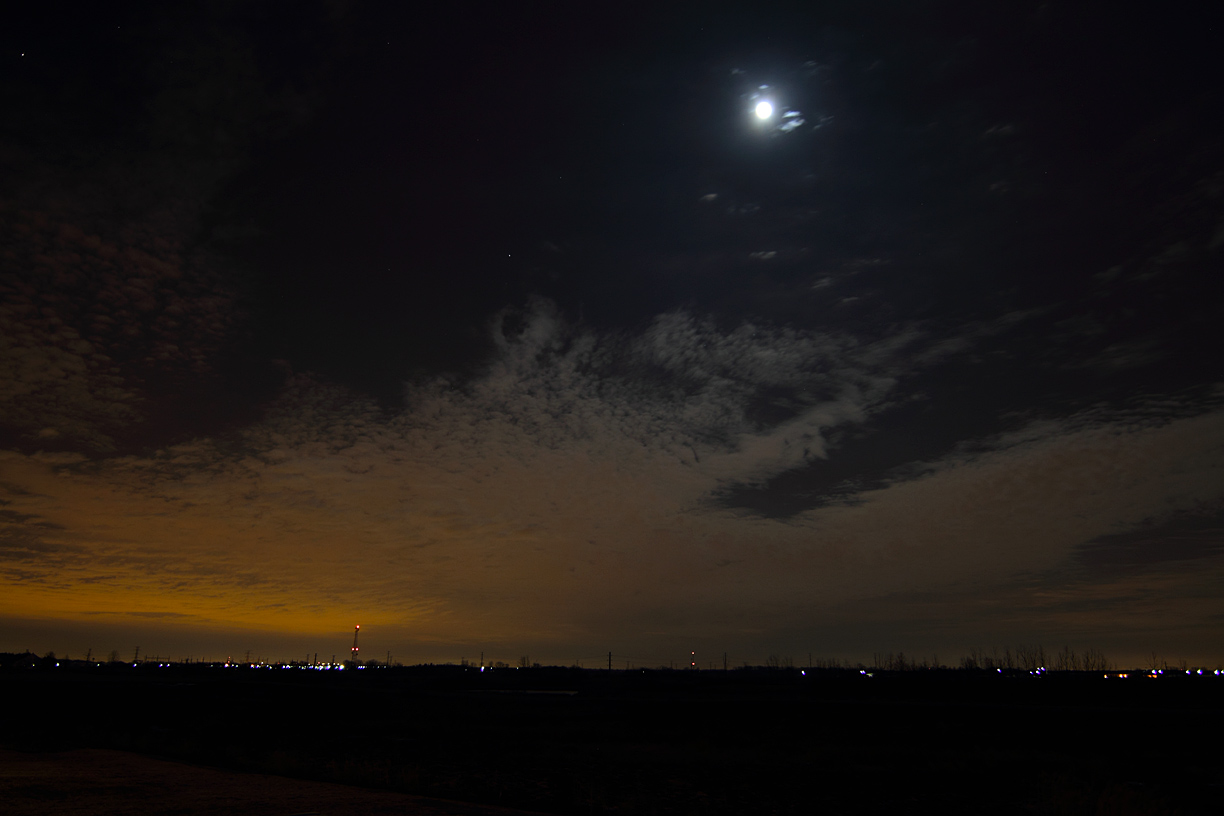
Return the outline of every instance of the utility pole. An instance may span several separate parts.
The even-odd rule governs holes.
[[[388,669],[391,665],[391,654],[389,650],[387,651],[386,666]]]
[[[140,648],[139,646],[136,646],[133,662],[136,663],[138,662],[138,659]]]
[[[92,650],[91,646],[87,651],[86,662],[90,662],[91,658]]]
[[[610,672],[612,669],[612,653],[610,650],[608,653],[608,671]]]

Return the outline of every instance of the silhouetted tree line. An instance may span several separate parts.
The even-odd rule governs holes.
[[[54,666],[56,662],[56,656],[54,652],[49,652],[40,658],[37,654],[27,651],[22,653],[0,653],[0,668],[10,669],[21,668],[36,668]]]
[[[975,647],[959,660],[959,667],[941,664],[938,655],[916,657],[900,652],[874,652],[871,664],[809,655],[804,663],[789,656],[771,654],[761,666],[743,660],[739,669],[795,670],[800,668],[843,671],[872,669],[895,672],[960,669],[986,671],[1054,671],[1087,672],[1111,671],[1117,668],[1098,648],[1078,650],[1065,646],[1059,651],[1048,651],[1041,645],[1022,645],[1017,647],[984,649]],[[72,660],[50,651],[41,656],[28,650],[21,653],[0,652],[0,669],[38,669],[58,666],[120,664],[120,655],[117,650],[112,650],[107,659]],[[1145,662],[1150,670],[1188,670],[1188,662],[1184,659],[1169,661],[1153,652]],[[524,655],[517,659],[517,669],[548,668]],[[368,669],[404,665],[371,659],[359,663]],[[503,661],[488,661],[487,668],[508,669],[513,665]],[[291,666],[310,665],[299,661],[290,661]],[[674,665],[660,666],[659,670],[676,669]],[[575,662],[571,669],[582,669],[581,662]],[[352,667],[353,661],[345,661],[344,665]],[[470,665],[466,658],[461,665]]]
[[[979,648],[971,649],[969,655],[961,658],[961,667],[967,669],[1035,671],[1041,669],[1057,671],[1102,671],[1111,669],[1111,665],[1101,650],[1089,648],[1081,653],[1065,645],[1060,652],[1048,653],[1041,645],[1006,648],[1001,652],[995,647],[989,652]]]
[[[882,671],[907,671],[928,670],[944,668],[940,663],[937,655],[922,658],[910,657],[899,651],[895,653],[873,653],[873,667]]]
[[[1152,671],[1167,671],[1173,669],[1180,671],[1186,671],[1189,667],[1187,660],[1183,659],[1176,660],[1171,663],[1163,657],[1158,657],[1156,652],[1152,652],[1147,662],[1148,668]]]

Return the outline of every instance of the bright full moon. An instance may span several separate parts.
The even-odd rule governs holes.
[[[761,101],[756,105],[755,112],[760,119],[767,119],[772,115],[773,109],[772,104],[767,101]]]

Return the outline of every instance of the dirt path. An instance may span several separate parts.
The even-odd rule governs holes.
[[[7,816],[147,816],[170,813],[176,816],[307,816],[343,816],[350,813],[365,816],[509,816],[523,812],[412,796],[267,775],[232,772],[161,760],[118,751],[85,749],[56,753],[24,753],[0,749],[0,811]]]

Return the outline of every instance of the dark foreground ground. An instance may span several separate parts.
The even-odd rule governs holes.
[[[121,751],[93,749],[30,753],[0,749],[0,812],[8,816],[144,816],[148,814],[176,814],[180,816],[250,816],[360,813],[364,816],[513,816],[521,811],[427,799],[406,794],[255,773],[208,768]]]
[[[133,813],[137,810],[76,809],[90,775],[111,780],[108,790],[142,801],[141,813],[479,813],[452,802],[564,814],[786,813],[1218,814],[1224,812],[1224,676],[1106,679],[1099,675],[1004,675],[964,672],[879,673],[771,671],[610,673],[540,669],[486,673],[458,667],[322,672],[270,669],[86,667],[0,671],[0,740],[10,751],[0,755],[0,813]],[[189,804],[192,789],[212,795],[210,810]],[[451,801],[372,799],[396,793]],[[177,768],[183,790],[158,779]]]

